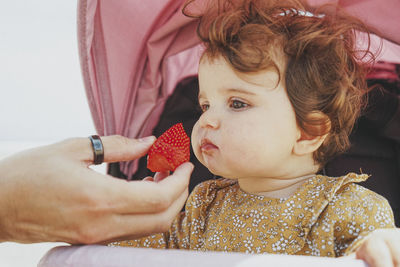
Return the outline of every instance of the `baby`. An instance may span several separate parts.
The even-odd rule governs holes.
[[[199,64],[199,103],[203,112],[193,129],[191,141],[195,155],[212,173],[223,178],[204,182],[196,187],[189,197],[184,212],[177,216],[168,232],[136,240],[112,243],[116,245],[159,248],[177,248],[206,251],[229,251],[255,253],[273,253],[338,257],[356,252],[373,266],[378,261],[399,262],[400,235],[394,224],[392,210],[384,198],[356,184],[367,179],[369,175],[351,173],[338,177],[329,177],[317,174],[326,162],[349,147],[348,136],[360,111],[367,88],[365,81],[366,69],[362,60],[369,53],[355,50],[355,30],[365,30],[357,20],[343,15],[311,15],[297,1],[278,5],[273,1],[244,0],[219,2],[214,6],[209,6],[200,16],[198,33],[206,48]]]

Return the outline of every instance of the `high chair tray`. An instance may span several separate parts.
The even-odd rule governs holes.
[[[84,246],[62,246],[54,248],[47,252],[38,264],[38,267],[89,267],[93,266],[100,267],[123,267],[128,266],[153,267],[166,267],[170,266],[177,267],[222,267],[226,266],[233,267],[261,267],[272,266],[276,267],[285,266],[294,266],[299,267],[303,266],[312,267],[326,266],[355,267],[364,267],[368,266],[365,262],[348,257],[340,258],[315,257],[307,256],[269,255],[259,255],[239,253],[209,252],[204,252],[181,250],[169,250],[138,248],[116,247],[109,247],[97,245],[88,245]]]

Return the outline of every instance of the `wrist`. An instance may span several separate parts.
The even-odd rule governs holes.
[[[3,192],[0,192],[0,242],[4,242],[12,240],[11,236],[9,232],[10,227],[10,219],[9,212],[7,212],[8,207],[8,202],[5,198]]]
[[[0,242],[13,241],[12,234],[9,232],[13,224],[14,226],[16,222],[12,222],[12,215],[16,214],[14,209],[15,203],[10,197],[12,194],[10,187],[10,181],[16,180],[9,177],[13,171],[8,168],[8,164],[6,160],[2,160],[0,163]]]

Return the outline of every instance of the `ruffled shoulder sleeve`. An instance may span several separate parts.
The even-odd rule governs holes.
[[[336,256],[348,255],[357,249],[367,235],[376,229],[387,228],[395,228],[394,219],[392,210],[387,200],[378,194],[372,191],[354,183],[366,180],[368,176],[364,174],[359,175],[351,173],[345,176],[331,179],[337,179],[328,194],[329,202],[326,211],[335,223],[334,227],[335,249]]]

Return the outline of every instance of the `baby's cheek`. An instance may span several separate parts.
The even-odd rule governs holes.
[[[228,163],[229,164],[233,166],[237,166],[238,168],[242,168],[247,166],[247,165],[252,163],[255,160],[257,160],[257,154],[252,147],[250,142],[248,141],[250,140],[240,140],[242,141],[238,142],[233,143],[233,142],[226,144],[225,156]]]
[[[191,135],[191,144],[193,148],[195,148],[195,144],[197,140],[198,136],[198,123],[197,121],[193,127]]]
[[[197,123],[196,123],[193,128],[191,136],[191,144],[194,154],[196,157],[196,158],[200,160],[200,158],[201,154],[199,150],[199,143],[200,141],[198,139],[198,128]]]
[[[264,161],[266,155],[270,149],[268,142],[264,137],[267,134],[258,134],[262,132],[256,128],[254,129],[259,132],[252,133],[244,132],[240,133],[241,138],[237,138],[233,145],[231,146],[234,151],[232,152],[243,160],[240,161],[249,165],[259,163]]]

